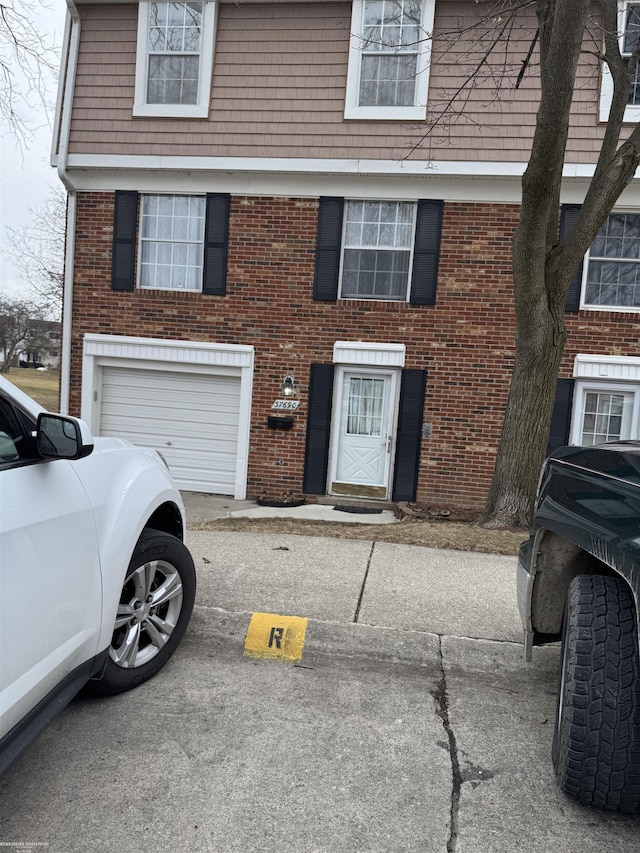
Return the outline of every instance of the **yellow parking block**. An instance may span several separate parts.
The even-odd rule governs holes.
[[[262,613],[253,613],[246,635],[244,647],[244,655],[253,658],[280,660],[290,662],[299,662],[302,656],[308,619],[301,617]]]

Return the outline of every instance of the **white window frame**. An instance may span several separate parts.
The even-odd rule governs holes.
[[[173,293],[202,293],[203,283],[206,242],[206,196],[200,193],[158,193],[148,192],[141,195],[140,203],[137,245],[136,289],[147,292],[161,290]],[[143,242],[192,243],[196,241],[184,241],[154,240],[143,238],[142,234],[143,210],[143,199],[150,197],[162,197],[172,197],[176,196],[185,197],[197,197],[205,200],[202,243],[203,259],[203,265],[199,289],[170,287],[161,285],[145,286],[141,285],[142,273],[142,248]]]
[[[616,356],[593,354],[579,354],[575,356],[573,373],[575,384],[571,414],[570,444],[577,445],[581,444],[585,397],[587,392],[633,394],[633,401],[629,408],[628,435],[623,435],[622,440],[640,438],[640,356]]]
[[[362,56],[362,35],[365,0],[352,0],[352,10],[351,29],[344,116],[347,119],[424,120],[426,116],[429,82],[431,46],[435,8],[435,0],[421,0],[422,5],[421,28],[424,38],[420,39],[417,52],[416,71],[415,100],[413,106],[359,106],[359,96]]]
[[[613,97],[613,80],[607,64],[602,62],[602,70],[600,91],[599,114],[599,120],[602,122],[607,122]],[[638,2],[630,2],[630,0],[618,0],[618,26],[620,50],[622,51],[623,47],[625,28],[626,24],[627,10],[630,5],[640,5]],[[628,105],[625,110],[623,122],[627,123],[638,123],[640,120],[640,105]]]
[[[599,305],[586,302],[586,290],[589,264],[591,259],[591,247],[584,256],[581,287],[580,300],[580,310],[625,313],[640,313],[640,305],[634,306]],[[613,209],[610,215],[621,214],[635,215],[640,217],[640,209]],[[608,260],[616,260],[612,258]]]
[[[620,440],[635,439],[639,437],[638,428],[640,409],[640,385],[624,383],[601,381],[577,381],[576,385],[572,415],[570,443],[574,445],[582,445],[582,431],[587,393],[606,394],[618,394],[624,396],[630,400],[624,404]]]
[[[340,255],[338,299],[349,300],[359,300],[369,302],[393,302],[399,304],[403,302],[408,302],[410,298],[415,246],[415,239],[418,202],[405,199],[386,199],[352,198],[344,200],[344,212],[343,216]],[[387,297],[343,294],[343,277],[345,242],[347,223],[347,207],[350,202],[375,203],[407,203],[413,205],[412,237],[409,252],[409,261],[407,285],[404,297],[394,299]],[[358,248],[372,248],[364,246]]]
[[[149,66],[147,45],[151,0],[140,0],[138,7],[138,25],[135,84],[133,116],[144,117],[208,118],[210,103],[214,47],[217,12],[217,0],[202,0],[203,8],[201,43],[199,62],[198,94],[196,104],[147,104],[147,95],[148,71]]]

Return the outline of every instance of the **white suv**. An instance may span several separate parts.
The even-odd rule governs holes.
[[[133,447],[128,441],[111,438],[93,438],[86,424],[78,419],[50,414],[4,378],[0,377],[0,773],[4,770],[86,683],[99,692],[113,694],[135,687],[155,674],[173,654],[188,624],[194,601],[196,584],[193,560],[184,543],[185,517],[182,499],[161,456],[154,450]]]

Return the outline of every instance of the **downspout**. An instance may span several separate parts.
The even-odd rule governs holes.
[[[70,390],[72,318],[77,198],[75,188],[67,172],[68,155],[72,109],[79,48],[80,30],[80,19],[74,0],[67,0],[67,16],[61,65],[57,112],[53,143],[54,149],[58,140],[57,167],[58,175],[68,193],[67,204],[66,237],[63,294],[63,317],[61,357],[60,411],[65,414],[69,413]]]

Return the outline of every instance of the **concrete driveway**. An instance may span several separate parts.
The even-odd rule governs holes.
[[[142,688],[112,699],[79,698],[54,722],[8,774],[0,787],[0,842],[11,851],[42,845],[52,853],[144,853],[265,851],[417,853],[556,853],[627,853],[638,848],[640,818],[612,816],[576,805],[557,791],[550,762],[559,648],[536,649],[533,664],[524,664],[515,599],[515,559],[350,540],[193,531],[188,534],[199,577],[198,601],[188,636],[166,669]],[[252,659],[243,655],[247,629],[255,612],[308,618],[301,660],[297,664]]]

